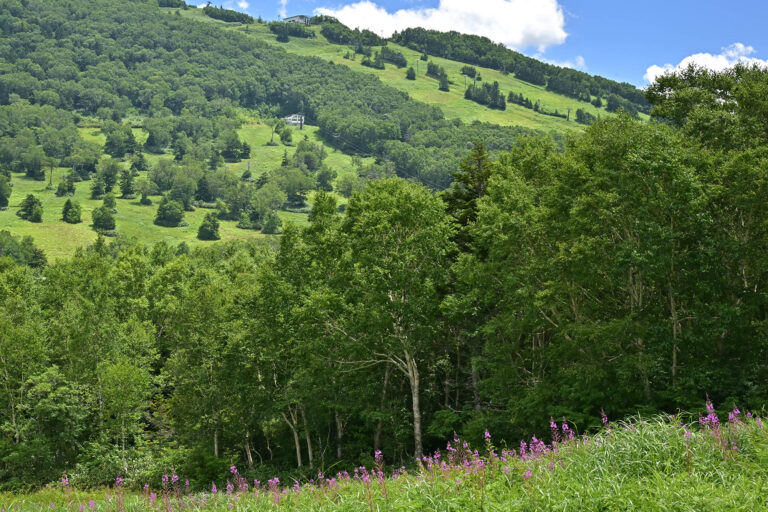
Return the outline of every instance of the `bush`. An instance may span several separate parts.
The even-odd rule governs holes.
[[[184,210],[183,206],[180,202],[171,200],[166,195],[161,201],[159,205],[154,223],[161,226],[168,227],[178,227],[182,222],[184,215]]]
[[[77,202],[67,199],[64,205],[62,212],[62,220],[68,223],[72,224],[81,223],[81,207]]]
[[[111,210],[104,206],[93,209],[92,216],[92,220],[93,228],[98,231],[112,231],[116,227],[114,218]]]
[[[198,239],[203,240],[220,240],[219,227],[219,222],[214,213],[207,213],[204,219],[198,230]]]
[[[29,194],[23,201],[17,214],[22,219],[37,223],[42,222],[43,209],[41,201],[31,194]]]
[[[282,222],[278,216],[275,211],[269,211],[265,216],[262,233],[267,234],[279,234]]]

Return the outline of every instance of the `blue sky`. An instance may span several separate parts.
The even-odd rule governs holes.
[[[369,28],[385,35],[393,30],[416,24],[438,29],[478,33],[532,56],[641,86],[666,67],[693,62],[719,69],[740,60],[768,60],[768,0],[719,1],[711,0],[649,0],[641,3],[618,0],[246,0],[220,0],[214,3],[237,8],[267,19],[275,19],[282,11],[288,15],[310,14],[323,7],[349,25]]]

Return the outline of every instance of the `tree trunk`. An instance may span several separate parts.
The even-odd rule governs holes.
[[[681,326],[678,315],[675,301],[671,286],[670,286],[668,291],[669,299],[670,311],[672,322],[673,339],[671,372],[672,380],[672,387],[676,386],[677,382],[678,366],[678,354],[679,350],[678,343],[678,336],[681,331]]]
[[[408,375],[411,390],[412,400],[413,424],[414,446],[414,456],[417,460],[421,459],[423,454],[421,420],[420,399],[419,395],[420,389],[420,377],[415,359],[406,352],[405,359],[407,365]]]
[[[303,467],[301,452],[300,441],[297,426],[297,422],[296,411],[289,408],[289,413],[291,417],[290,421],[288,417],[284,412],[282,415],[285,421],[291,430],[293,435],[297,459],[297,467],[299,468]]]
[[[481,410],[479,390],[479,373],[477,369],[476,359],[473,356],[471,359],[471,383],[473,394],[473,403],[475,412]]]
[[[308,461],[311,468],[313,465],[313,452],[312,447],[308,425],[305,414],[305,410],[303,406],[299,408],[302,420],[304,427],[305,438],[307,446],[308,456]]]
[[[218,427],[216,427],[214,431],[213,439],[214,447],[214,457],[217,458],[219,457],[218,435]]]
[[[253,459],[251,451],[250,440],[250,435],[248,431],[246,431],[245,438],[245,447],[246,457],[249,469],[253,469]]]
[[[385,406],[387,395],[387,391],[390,378],[391,368],[389,363],[386,364],[384,380],[381,397],[381,405],[380,409],[383,412]],[[380,443],[383,430],[383,421],[379,420],[377,424],[377,428],[374,437],[374,452],[380,448]]]
[[[344,426],[338,411],[335,412],[336,435],[337,445],[336,449],[337,455],[337,459],[342,459],[342,446],[343,432]]]

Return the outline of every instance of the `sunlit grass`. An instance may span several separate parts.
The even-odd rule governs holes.
[[[306,511],[415,510],[455,511],[474,510],[500,511],[515,510],[683,510],[764,510],[768,502],[768,432],[758,419],[741,417],[722,425],[689,425],[677,417],[664,417],[613,424],[592,435],[570,438],[568,429],[554,424],[552,444],[546,444],[534,438],[513,451],[494,446],[490,433],[478,452],[456,438],[442,451],[407,469],[384,469],[384,461],[378,453],[374,468],[359,468],[332,476],[319,474],[310,482],[257,482],[243,478],[233,465],[229,479],[212,492],[191,492],[182,478],[150,484],[143,492],[115,488],[82,492],[57,483],[42,491],[26,495],[0,494],[0,503],[8,510],[38,510],[42,508],[64,510],[167,510],[255,511],[268,510]]]

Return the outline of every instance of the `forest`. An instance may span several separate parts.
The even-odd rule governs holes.
[[[758,120],[765,97],[752,92],[768,88],[768,72],[744,67],[717,74],[694,68],[662,79],[647,91],[655,121],[643,124],[626,115],[595,122],[562,150],[544,136],[520,137],[511,150],[491,159],[480,140],[454,170],[454,183],[441,194],[401,177],[371,180],[340,213],[332,195],[317,193],[307,228],[287,225],[279,242],[226,243],[199,249],[100,240],[70,258],[32,267],[3,258],[0,276],[1,481],[4,489],[41,485],[64,473],[80,485],[102,485],[121,473],[132,485],[176,467],[203,483],[222,476],[232,462],[251,474],[280,471],[298,475],[322,467],[366,460],[375,449],[397,465],[438,447],[455,432],[478,442],[489,428],[501,443],[543,431],[550,417],[565,418],[581,432],[600,425],[602,411],[612,416],[696,408],[705,394],[726,407],[734,401],[756,410],[766,405],[766,211],[763,204],[768,182],[767,132]],[[18,253],[32,250],[17,240]]]
[[[533,130],[447,120],[438,108],[419,103],[374,78],[319,59],[299,57],[230,31],[159,11],[156,2],[92,0],[0,0],[0,491],[32,490],[60,480],[83,488],[117,484],[133,488],[183,472],[200,490],[235,473],[250,478],[314,478],[319,471],[351,470],[361,464],[409,465],[458,436],[477,445],[514,446],[521,438],[548,436],[554,421],[589,434],[612,418],[696,410],[704,400],[729,413],[735,404],[758,411],[768,406],[768,209],[768,70],[743,66],[716,73],[695,67],[659,78],[634,105],[651,113],[650,122],[638,121],[630,108],[602,120],[576,113],[586,131],[558,140]],[[83,182],[105,203],[98,210],[101,235],[70,257],[49,260],[32,239],[2,229],[4,216],[40,217],[37,198],[16,197],[10,177],[44,181],[55,166],[69,168],[56,193]],[[212,204],[199,233],[213,239],[219,219],[276,232],[275,204],[309,208],[308,225],[283,224],[281,237],[211,243],[201,247],[110,238],[109,216],[117,195],[160,196],[155,224],[179,224],[188,208]],[[280,116],[303,111],[331,146],[371,160],[358,166],[362,180],[348,185],[342,205],[334,193],[324,145],[303,139],[270,178],[230,176],[222,162],[247,159],[251,149],[236,133],[250,111],[268,118],[278,133]],[[485,82],[467,91],[503,106],[504,94]],[[106,139],[103,150],[81,136],[80,126],[99,126]],[[60,225],[80,214],[71,202]],[[149,135],[141,144],[133,133],[139,127]],[[309,201],[307,181],[318,187]]]

